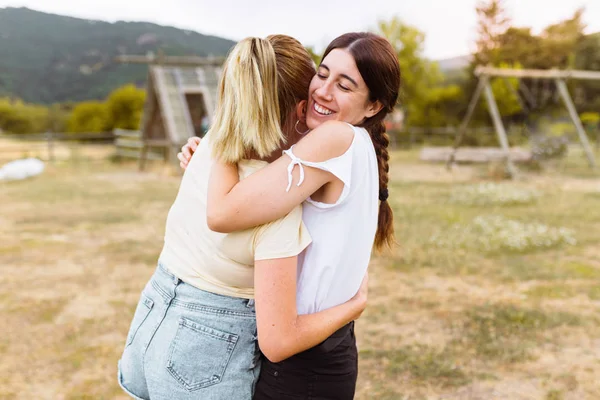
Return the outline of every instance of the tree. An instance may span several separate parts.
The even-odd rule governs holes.
[[[504,79],[500,78],[496,78],[491,81],[492,90],[497,103],[500,114],[504,117],[510,117],[523,111],[520,101],[517,94],[517,91],[519,87],[519,78],[508,78]],[[512,65],[505,63],[500,63],[499,67],[502,68],[517,69],[521,69],[520,63]]]
[[[437,64],[426,59],[423,54],[425,34],[415,27],[407,24],[396,17],[388,21],[380,21],[378,28],[380,34],[388,39],[396,51],[400,66],[402,77],[401,96],[400,103],[406,114],[405,120],[407,124],[415,126],[424,125],[430,125],[427,115],[428,108],[442,99],[456,96],[459,91],[456,87],[447,89],[441,88],[443,77]]]
[[[538,36],[532,34],[531,28],[523,27],[509,27],[498,39],[499,49],[498,62],[505,62],[510,64],[519,63],[525,68],[539,69],[544,68],[544,64],[541,52],[543,39]]]
[[[25,115],[21,112],[18,109],[9,99],[0,99],[0,130],[10,133],[26,133],[32,131],[32,126],[31,121],[27,119]]]
[[[6,99],[0,99],[0,129],[7,132],[16,134],[35,133],[40,133],[46,131],[48,127],[48,109],[43,106],[27,104],[19,100],[13,101]]]
[[[465,101],[463,89],[457,85],[452,84],[444,86],[437,86],[428,90],[425,104],[423,108],[419,109],[419,113],[413,116],[412,120],[415,125],[431,127],[442,127],[452,125],[457,125],[460,121],[458,117],[463,107]]]
[[[596,33],[585,37],[582,39],[576,49],[575,62],[575,68],[585,70],[600,71],[600,33]],[[583,111],[596,112],[600,109],[600,82],[596,81],[587,81],[581,83],[579,87],[583,90],[582,103],[577,105],[579,110]]]
[[[583,17],[584,9],[580,7],[571,18],[545,28],[541,35],[542,41],[542,58],[545,62],[548,68],[560,68],[558,69],[573,68],[575,65],[575,57],[577,46],[584,38],[584,31],[586,26],[583,22]]]
[[[68,123],[68,131],[76,133],[91,132],[103,132],[110,129],[111,122],[110,113],[105,103],[91,101],[77,104],[74,108]]]
[[[478,20],[478,24],[477,28],[478,36],[476,42],[477,51],[474,55],[474,63],[477,65],[497,64],[500,60],[501,38],[510,26],[511,20],[506,11],[504,0],[490,0],[486,1],[480,0],[477,4],[476,9]]]
[[[106,104],[110,118],[109,129],[119,128],[124,129],[135,130],[139,129],[146,95],[144,90],[136,88],[134,85],[130,84],[117,89],[110,94],[107,100]]]
[[[315,63],[315,66],[318,66],[320,64],[321,60],[321,56],[315,53],[315,52],[313,48],[314,47],[308,46],[306,49],[314,63]]]
[[[513,58],[514,53],[505,51],[511,45],[513,40],[518,40],[520,44],[530,40],[530,29],[514,29],[510,27],[511,20],[507,13],[504,0],[478,1],[476,8],[478,19],[477,29],[478,35],[476,41],[476,51],[473,55],[470,70],[471,75],[478,65],[487,65],[504,68],[508,67],[505,58],[511,58],[511,63],[519,61]],[[498,108],[502,116],[510,116],[521,111],[519,100],[514,94],[518,87],[518,79],[492,79],[491,85]],[[484,102],[480,102],[474,119],[485,124],[489,124],[489,112],[484,108],[488,105]],[[476,86],[477,79],[473,77],[467,86],[469,93],[473,93]],[[514,91],[507,87],[507,83],[512,87]]]

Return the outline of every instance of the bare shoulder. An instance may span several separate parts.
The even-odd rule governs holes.
[[[339,156],[345,153],[351,145],[354,138],[354,131],[348,123],[337,121],[327,121],[312,131],[295,146],[294,153],[299,157],[307,161],[320,162]]]

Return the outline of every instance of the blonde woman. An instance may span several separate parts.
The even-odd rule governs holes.
[[[288,36],[274,35],[266,39],[250,38],[243,40],[234,47],[226,61],[219,89],[219,99],[214,123],[197,151],[198,155],[188,166],[175,201],[168,215],[164,245],[156,271],[144,289],[133,318],[123,354],[119,363],[119,384],[135,399],[183,399],[248,400],[252,397],[260,366],[257,336],[263,351],[275,360],[282,360],[317,345],[360,315],[366,304],[365,286],[348,302],[322,312],[299,316],[296,307],[296,275],[297,257],[311,242],[310,236],[302,221],[302,209],[300,204],[282,217],[262,226],[228,234],[215,233],[208,228],[206,218],[209,174],[215,158],[238,165],[240,178],[245,178],[280,156],[283,143],[292,144],[299,139],[296,129],[297,115],[307,98],[308,86],[315,71],[309,55],[298,41]]]
[[[297,295],[297,309],[302,315],[330,309],[350,299],[359,287],[367,269],[373,245],[378,249],[393,243],[393,215],[388,200],[388,138],[383,121],[395,106],[400,86],[400,69],[396,54],[388,40],[371,33],[351,32],[334,39],[327,48],[309,89],[305,119],[307,130],[306,137],[286,151],[284,155],[248,178],[239,181],[236,165],[217,162],[212,168],[207,217],[210,228],[222,232],[245,229],[279,218],[300,204],[304,204],[303,220],[310,231],[314,242],[299,256]],[[358,371],[358,357],[353,326],[351,322],[314,348],[293,356],[283,361],[272,358],[266,351],[254,400],[307,399],[331,399],[348,400],[353,398]],[[179,156],[184,169],[194,147],[192,139]]]

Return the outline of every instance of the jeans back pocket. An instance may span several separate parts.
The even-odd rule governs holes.
[[[171,345],[167,368],[173,377],[188,391],[192,391],[207,387],[221,382],[223,376],[239,337],[238,335],[225,332],[199,324],[186,318],[180,317],[178,329]]]
[[[147,295],[142,294],[133,317],[129,332],[126,343],[126,346],[129,346],[133,341],[139,329],[148,316],[153,307],[154,303],[151,299],[146,296]]]

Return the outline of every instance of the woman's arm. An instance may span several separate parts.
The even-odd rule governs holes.
[[[297,256],[279,259],[255,261],[255,296],[259,344],[262,352],[271,362],[279,362],[293,355],[309,349],[321,343],[339,329],[359,317],[366,307],[368,279],[367,274],[358,292],[352,299],[345,303],[314,314],[298,315],[296,304],[296,290]]]
[[[217,162],[212,165],[207,206],[207,224],[214,231],[227,233],[260,225],[282,217],[324,185],[336,179],[330,172],[304,166],[304,181],[298,186],[300,175],[300,167],[293,168],[293,183],[290,190],[286,192],[288,184],[288,170],[291,160],[286,154],[279,159],[236,184],[238,180],[237,167]],[[325,123],[307,135],[294,146],[294,154],[303,161],[322,162],[341,155],[351,146],[354,135],[353,131],[347,124],[335,121]]]

